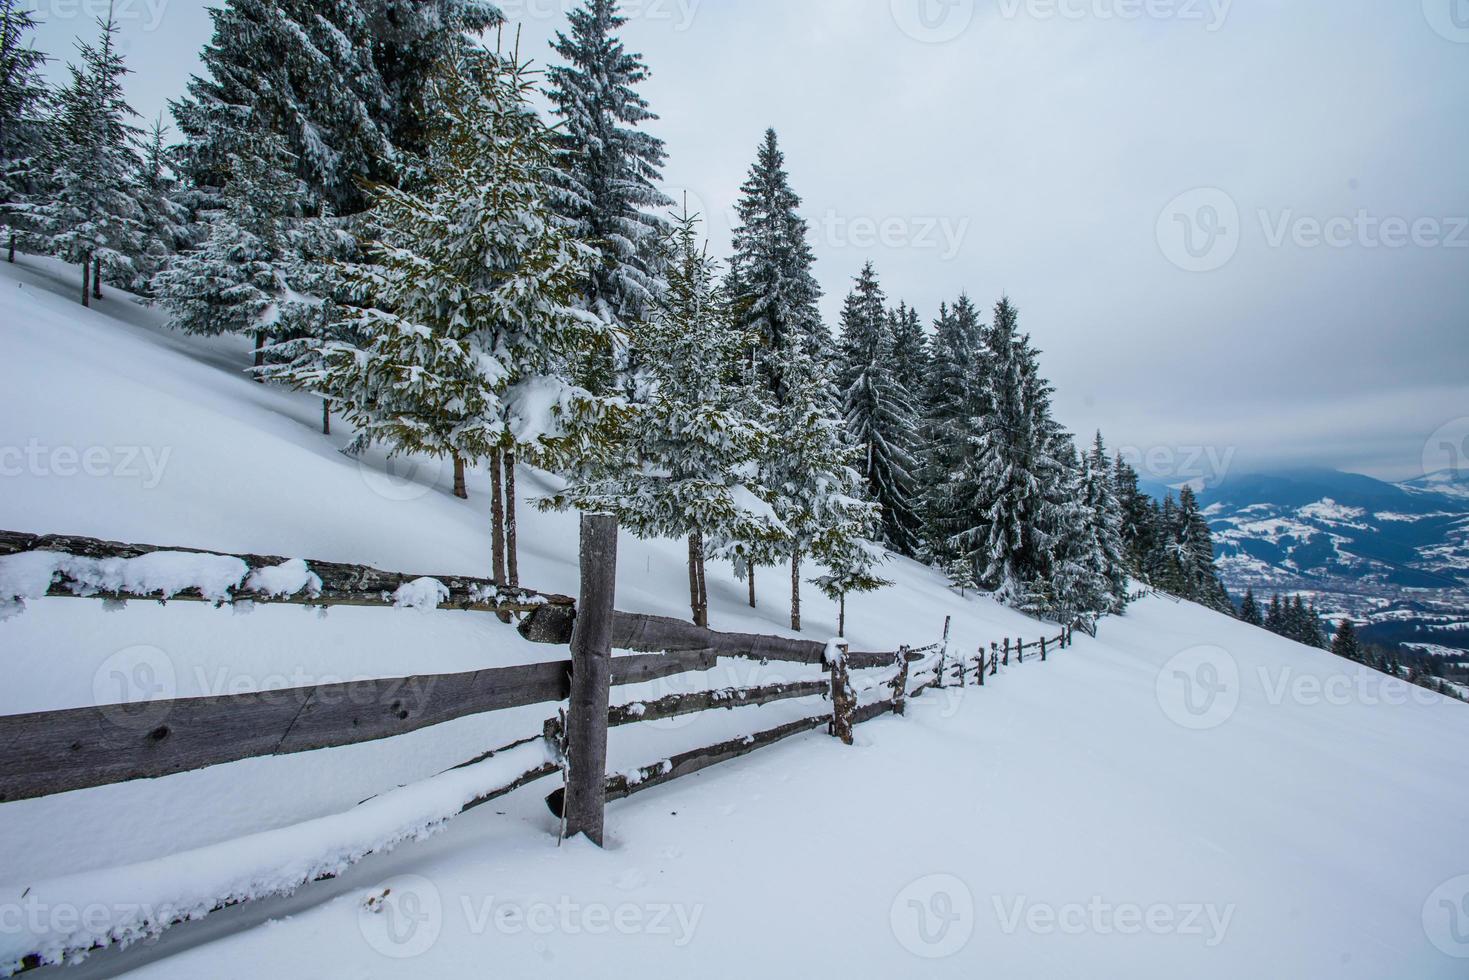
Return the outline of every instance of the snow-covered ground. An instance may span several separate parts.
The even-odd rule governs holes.
[[[984,690],[936,692],[909,713],[863,726],[855,749],[814,733],[611,806],[609,849],[557,844],[539,783],[295,896],[241,906],[120,953],[100,954],[62,975],[174,977],[848,976],[1453,978],[1469,967],[1468,709],[1189,605],[1150,598],[1048,663],[1014,667]],[[0,528],[364,563],[423,574],[484,573],[489,565],[485,482],[472,478],[470,503],[451,497],[447,471],[428,461],[390,477],[381,458],[355,462],[319,433],[319,403],[247,381],[243,342],[184,339],[160,329],[160,316],[115,293],[92,313],[74,303],[70,269],[29,259],[0,271]],[[343,678],[450,672],[555,658],[485,615],[401,610],[260,608],[247,615],[185,603],[110,611],[94,601],[54,598],[0,625],[0,714],[107,703],[145,688],[179,697],[299,686]],[[455,722],[381,743],[264,760],[0,807],[0,949],[29,927],[78,910],[36,905],[67,874],[76,896],[94,879],[116,906],[131,896],[106,869],[138,863],[135,903],[167,886],[160,858],[332,815],[538,730],[544,706]],[[896,587],[853,602],[849,633],[861,650],[933,643],[950,615],[957,646],[1050,631],[983,598],[959,599],[933,571],[898,561],[885,571]],[[610,764],[619,770],[820,711],[817,699],[616,730]],[[680,544],[622,541],[618,607],[669,615],[687,614]],[[526,511],[522,520],[523,580],[544,591],[575,591],[575,518]],[[778,633],[789,612],[784,573],[766,570],[756,611],[725,564],[710,565],[715,628]],[[730,661],[710,675],[615,692],[628,700],[697,684],[747,684],[802,677],[802,668]],[[835,629],[835,608],[806,589],[807,635],[823,639]],[[550,483],[527,473],[521,488],[531,496]]]

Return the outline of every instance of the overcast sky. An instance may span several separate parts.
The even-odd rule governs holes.
[[[669,143],[668,188],[708,214],[715,248],[726,254],[733,203],[765,127],[777,128],[813,235],[830,323],[862,262],[873,259],[889,296],[915,305],[927,320],[964,289],[987,311],[1007,291],[1042,350],[1062,421],[1080,434],[1103,428],[1113,446],[1151,451],[1155,470],[1177,462],[1183,476],[1288,465],[1327,465],[1399,479],[1452,463],[1444,443],[1469,444],[1469,0],[626,0],[628,46],[644,53],[655,76],[643,90],[663,119],[652,128]],[[150,117],[181,91],[211,26],[197,0],[118,0],[135,106]],[[28,0],[47,20],[39,43],[53,54],[69,55],[72,38],[107,0]],[[523,52],[542,60],[571,0],[512,0],[503,8],[523,29]]]

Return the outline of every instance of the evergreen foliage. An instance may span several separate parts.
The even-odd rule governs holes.
[[[0,221],[8,230],[9,259],[13,262],[17,238],[26,229],[22,209],[36,190],[44,167],[41,158],[46,145],[45,117],[50,97],[39,73],[48,59],[34,47],[32,33],[37,25],[31,10],[20,0],[0,0]]]

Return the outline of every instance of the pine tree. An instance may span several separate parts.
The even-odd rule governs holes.
[[[826,574],[812,580],[827,598],[839,604],[838,637],[845,637],[848,610],[847,601],[850,594],[875,591],[890,586],[891,582],[883,579],[876,574],[876,569],[887,560],[887,555],[866,539],[866,522],[859,513],[849,515],[856,522],[849,526],[834,528],[824,540],[818,553],[819,560],[826,569]]]
[[[48,134],[49,176],[43,199],[25,207],[22,213],[47,252],[82,268],[82,304],[101,297],[102,275],[126,282],[131,278],[142,243],[142,214],[137,202],[138,158],[133,148],[141,133],[130,121],[138,115],[125,100],[122,80],[129,72],[115,44],[120,29],[114,19],[98,20],[100,35],[96,44],[78,42],[81,63],[70,65],[70,80],[57,96],[57,108]]]
[[[848,433],[862,453],[861,466],[869,498],[878,504],[882,512],[884,541],[902,555],[915,556],[920,549],[920,522],[914,503],[917,496],[916,474],[918,463],[913,451],[918,425],[916,410],[895,376],[895,344],[884,296],[871,263],[865,265],[843,311],[839,381]]]
[[[483,0],[228,0],[212,11],[214,37],[203,53],[206,75],[190,80],[187,96],[172,107],[186,140],[183,170],[199,187],[222,189],[240,150],[236,135],[262,129],[280,135],[308,194],[299,206],[304,213],[357,214],[370,203],[366,184],[396,184],[419,170],[437,108],[432,104],[430,79],[438,63],[455,61],[468,45],[467,33],[478,33],[502,21],[499,10]]]
[[[627,52],[617,33],[626,23],[615,0],[587,0],[584,6],[569,13],[571,35],[559,32],[552,46],[567,64],[549,70],[549,97],[561,122],[558,135],[559,163],[557,208],[576,236],[597,244],[605,259],[594,267],[584,288],[586,309],[627,333],[648,316],[660,290],[659,243],[667,228],[660,211],[674,204],[656,187],[667,154],[662,140],[636,128],[657,118],[636,88],[650,77],[641,55]],[[610,351],[599,352],[589,367],[589,376],[604,389],[619,370],[631,392],[640,367],[632,346],[628,363],[615,365]]]
[[[952,561],[946,566],[945,571],[948,576],[951,588],[958,591],[963,598],[969,591],[977,591],[980,587],[975,572],[973,562],[965,558],[960,558]]]
[[[1264,618],[1252,588],[1247,590],[1240,611],[1239,617],[1243,622],[1262,628],[1265,624]]]
[[[1274,594],[1264,620],[1264,625],[1267,630],[1278,635],[1285,635],[1285,608],[1280,595]]]
[[[1343,617],[1335,633],[1331,647],[1333,653],[1348,660],[1359,662],[1364,662],[1364,652],[1360,643],[1354,623],[1349,619]]]
[[[8,230],[8,260],[14,263],[17,240],[25,225],[21,210],[38,186],[38,157],[45,148],[44,114],[49,96],[40,75],[47,58],[32,46],[30,36],[37,26],[33,15],[21,0],[0,0],[0,221]]]
[[[616,460],[638,460],[638,466],[617,465],[610,473],[575,484],[553,497],[552,504],[617,513],[624,527],[641,537],[668,536],[688,538],[690,601],[695,625],[709,626],[708,595],[705,562],[710,549],[731,542],[778,540],[782,530],[762,498],[766,492],[752,480],[758,458],[770,438],[758,421],[742,415],[740,395],[726,381],[746,346],[730,327],[728,306],[717,282],[717,265],[697,239],[697,218],[684,209],[666,245],[668,287],[636,339],[649,376],[649,398],[627,418]]]
[[[223,208],[208,221],[206,237],[198,247],[174,258],[153,280],[153,290],[170,314],[170,326],[188,333],[208,336],[235,333],[255,338],[256,369],[264,367],[264,351],[271,337],[287,334],[316,305],[300,289],[300,281],[307,273],[294,237],[300,215],[295,211],[301,188],[282,138],[268,132],[239,133],[231,163],[231,175],[223,190]]]
[[[1118,454],[1113,465],[1113,488],[1121,509],[1121,536],[1129,558],[1129,568],[1138,576],[1146,579],[1151,558],[1158,547],[1159,529],[1155,503],[1141,490],[1139,474]]]
[[[922,422],[926,414],[925,395],[932,368],[928,338],[917,311],[901,301],[899,306],[890,313],[890,332],[893,339],[893,377],[899,389],[909,397]]]
[[[1043,595],[1056,542],[1053,531],[1061,522],[1055,511],[1058,489],[1066,475],[1054,456],[1047,387],[1039,382],[1034,352],[1018,331],[1018,312],[1006,297],[998,304],[987,342],[990,412],[978,421],[979,431],[971,437],[974,449],[965,480],[973,495],[972,510],[980,521],[955,535],[951,542],[983,567],[981,577],[1003,603],[1036,610],[1052,597]]]
[[[736,207],[740,225],[734,230],[729,289],[735,313],[735,330],[751,339],[750,358],[775,400],[784,401],[794,382],[781,376],[781,367],[787,363],[786,350],[797,343],[811,359],[826,360],[832,344],[817,307],[822,294],[812,271],[815,259],[808,240],[808,225],[797,213],[802,200],[791,188],[775,130],[768,130]]]
[[[927,450],[924,465],[922,508],[930,554],[946,564],[960,557],[962,550],[953,543],[962,530],[980,525],[983,518],[975,509],[972,487],[966,483],[973,454],[973,436],[980,418],[988,413],[988,362],[984,347],[984,330],[977,311],[967,296],[961,296],[954,307],[941,306],[931,346],[930,371],[921,389],[925,402],[924,436]]]
[[[147,295],[152,290],[152,279],[166,264],[171,256],[186,250],[193,244],[190,217],[168,158],[167,131],[160,116],[151,127],[144,144],[138,179],[138,202],[141,212],[141,234],[143,245],[132,290]]]
[[[1103,435],[1098,431],[1092,450],[1084,461],[1082,476],[1081,503],[1091,514],[1090,530],[1095,543],[1091,558],[1091,572],[1101,580],[1104,603],[1096,612],[1122,613],[1129,602],[1129,562],[1122,536],[1123,516],[1122,507],[1114,492]]]
[[[446,63],[431,95],[445,114],[431,149],[423,192],[383,187],[370,219],[382,234],[372,248],[374,262],[346,268],[346,289],[358,305],[342,309],[347,333],[367,338],[362,344],[331,340],[281,374],[293,383],[328,397],[360,431],[358,443],[383,442],[395,453],[419,452],[454,460],[460,474],[465,464],[488,459],[492,486],[492,550],[495,581],[514,586],[518,579],[513,484],[518,459],[550,465],[589,454],[611,406],[569,383],[563,370],[578,350],[604,339],[609,327],[573,305],[576,289],[597,252],[565,231],[551,209],[552,136],[531,105],[535,76],[515,57],[485,51],[466,53],[459,63]]]
[[[863,501],[863,481],[855,466],[859,454],[847,441],[841,419],[835,416],[825,395],[832,385],[825,368],[798,343],[787,345],[778,371],[789,383],[787,397],[770,412],[771,446],[761,460],[760,481],[770,494],[775,513],[786,532],[779,551],[790,562],[792,590],[792,629],[801,631],[801,567],[808,554],[833,562],[837,568],[850,568],[852,542],[875,535],[881,517],[878,506]]]

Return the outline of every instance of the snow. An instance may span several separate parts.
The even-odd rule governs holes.
[[[542,740],[508,750],[476,765],[438,775],[421,783],[384,794],[343,813],[149,861],[42,881],[24,888],[0,888],[0,907],[21,910],[24,927],[0,929],[0,976],[9,975],[26,955],[38,952],[46,964],[78,960],[99,943],[117,942],[124,946],[159,935],[176,921],[200,918],[225,904],[288,894],[316,878],[338,875],[368,854],[385,852],[404,842],[426,840],[468,804],[553,761],[547,744]],[[63,910],[89,910],[75,916]]]
[[[0,603],[43,597],[54,580],[61,579],[74,594],[84,596],[116,592],[171,598],[191,589],[216,602],[227,602],[246,576],[249,567],[240,559],[226,556],[175,552],[156,552],[133,558],[94,559],[50,552],[31,552],[0,558]]]
[[[252,572],[245,583],[245,590],[263,595],[280,598],[302,595],[314,596],[320,594],[322,582],[303,559],[294,559],[274,567],[258,569]]]
[[[132,971],[145,980],[227,975],[340,977],[843,976],[1149,977],[1450,980],[1464,973],[1424,914],[1469,866],[1469,783],[1462,777],[1469,708],[1197,608],[1154,597],[1044,663],[1028,658],[978,687],[939,689],[858,730],[855,749],[815,731],[611,805],[608,850],[558,840],[543,782],[453,820],[431,839],[372,856],[290,898],[266,898],[89,960],[66,975],[82,980]],[[343,456],[350,433],[319,435],[320,402],[248,381],[249,343],[186,338],[160,330],[160,316],[113,292],[91,312],[74,303],[70,269],[27,258],[0,269],[0,356],[10,371],[0,398],[0,446],[171,448],[156,483],[121,470],[93,477],[36,466],[3,478],[0,527],[240,553],[298,555],[420,573],[483,575],[489,566],[488,479],[471,471],[469,502],[454,499],[450,468],[433,460]],[[314,867],[426,827],[501,776],[488,770],[434,783],[434,774],[540,731],[554,704],[451,722],[387,741],[273,758],[0,806],[0,945],[26,945],[5,930],[33,896],[47,907],[45,936],[84,934],[66,914],[159,902],[195,909],[226,894],[286,890]],[[274,690],[349,679],[454,673],[555,659],[565,651],[530,644],[492,615],[335,607],[327,617],[266,603],[246,618],[199,603],[135,603],[111,612],[101,603],[39,597],[54,568],[0,564],[5,591],[29,597],[26,614],[0,624],[0,714],[87,706],[142,677],[174,698]],[[882,570],[894,587],[850,601],[848,636],[854,650],[929,646],[952,616],[951,651],[1055,632],[981,596],[956,597],[941,573],[896,559]],[[611,733],[609,772],[634,772],[679,754],[830,710],[820,697],[626,726]],[[621,538],[617,607],[634,612],[687,617],[686,543]],[[758,610],[727,563],[708,565],[715,628],[789,635],[788,573],[761,568]],[[522,580],[541,591],[575,594],[576,518],[521,506]],[[722,660],[715,670],[614,691],[618,703],[644,703],[680,691],[819,679],[821,666]],[[836,634],[837,606],[809,588],[802,603],[810,638]],[[226,572],[173,567],[148,580],[161,590]],[[527,500],[554,488],[544,473],[521,471]],[[1132,909],[1151,912],[1170,929],[1126,928]],[[272,586],[306,585],[292,564],[271,572]],[[94,923],[103,931],[143,920],[118,913]],[[410,598],[437,594],[425,580]]]
[[[394,604],[396,608],[407,609],[416,609],[425,613],[431,612],[448,599],[451,593],[448,587],[438,580],[430,578],[421,578],[400,586],[394,595]]]

